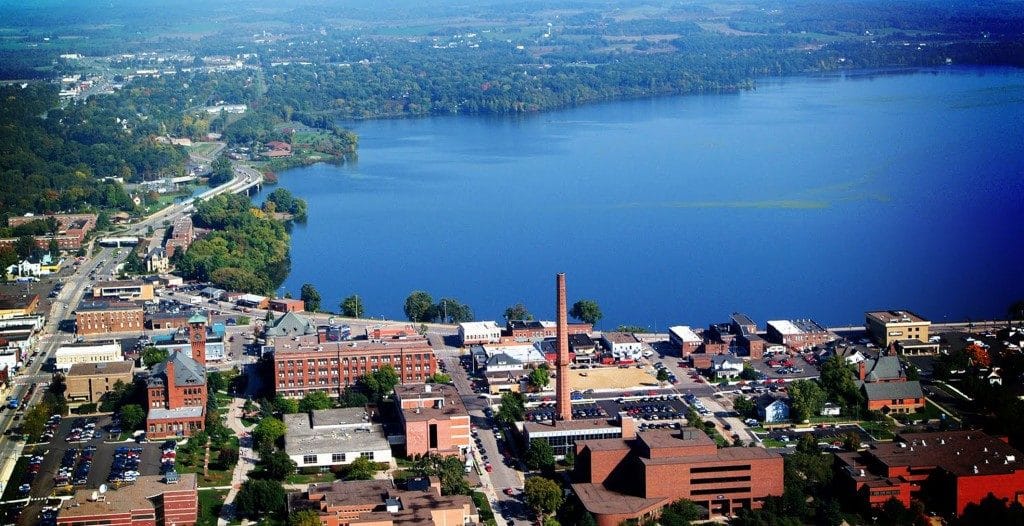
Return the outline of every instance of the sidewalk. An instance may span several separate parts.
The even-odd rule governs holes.
[[[229,406],[227,416],[227,427],[231,429],[240,440],[239,459],[233,472],[231,486],[224,502],[218,521],[218,526],[225,526],[235,519],[235,509],[233,502],[241,486],[248,478],[248,474],[254,469],[258,460],[258,453],[252,449],[251,436],[247,435],[251,429],[246,429],[241,423],[242,409],[245,400],[240,398],[234,398]],[[243,520],[241,524],[247,524],[249,520]]]

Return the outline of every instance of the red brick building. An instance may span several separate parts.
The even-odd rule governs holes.
[[[76,250],[80,248],[88,232],[95,228],[97,218],[96,214],[56,214],[58,215],[12,217],[8,219],[8,226],[12,227],[40,220],[46,220],[51,217],[57,220],[58,232],[53,236],[34,236],[36,246],[44,250],[48,249],[51,238],[56,240],[60,250]],[[0,246],[9,246],[13,247],[18,238],[10,238],[8,239],[0,239]]]
[[[503,335],[518,340],[535,340],[549,338],[555,338],[557,335],[557,323],[551,321],[515,320],[511,320],[506,323],[506,328]],[[572,323],[567,325],[567,334],[588,334],[593,332],[593,325],[584,323]]]
[[[301,299],[281,298],[276,299],[269,300],[269,309],[273,311],[285,313],[290,312],[303,312],[305,307],[304,303]]]
[[[205,429],[205,413],[207,401],[205,358],[205,318],[197,315],[189,320],[189,336],[191,343],[191,356],[185,352],[172,352],[166,360],[153,367],[147,380],[148,410],[146,430],[150,438],[161,438],[175,436],[190,436],[192,432]]]
[[[445,384],[424,384],[402,384],[395,387],[395,398],[401,413],[401,419],[406,439],[406,456],[432,454],[464,456],[470,443],[470,417],[455,387]]]
[[[424,489],[397,490],[390,480],[349,481],[310,485],[306,492],[289,494],[288,510],[290,514],[299,511],[310,510],[318,514],[322,526],[346,526],[350,524],[369,526],[403,526],[472,525],[479,524],[479,513],[470,497],[463,495],[441,496],[440,480],[432,476],[426,483]]]
[[[75,310],[76,334],[85,336],[99,334],[129,332],[141,332],[144,327],[144,314],[142,306],[136,303],[123,301],[82,301]]]
[[[657,430],[638,432],[634,438],[610,439],[580,441],[576,443],[576,456],[573,488],[588,511],[593,514],[599,526],[617,526],[624,520],[656,518],[663,507],[677,500],[686,498],[709,510],[711,515],[729,515],[741,508],[761,508],[766,497],[783,495],[783,458],[777,453],[761,448],[731,448],[717,449],[715,443],[704,433],[691,428],[679,430]]]
[[[175,220],[169,237],[165,244],[165,251],[168,258],[172,257],[177,251],[185,251],[195,239],[195,231],[191,216],[185,215]]]
[[[410,336],[376,340],[327,341],[325,332],[323,340],[317,334],[298,336],[281,336],[273,339],[275,392],[284,396],[298,398],[310,392],[322,391],[331,396],[339,396],[347,387],[355,384],[361,377],[386,365],[393,366],[402,384],[424,382],[437,371],[436,359],[428,341],[417,333]]]
[[[909,507],[912,499],[922,500],[934,511],[961,515],[969,504],[978,503],[990,494],[1000,499],[1024,504],[1024,459],[1019,452],[1004,441],[979,431],[961,430],[930,433],[915,433],[901,434],[892,442],[880,442],[863,451],[839,453],[835,456],[840,475],[837,479],[837,486],[849,496],[869,506],[880,507],[892,497]]]
[[[102,494],[90,489],[78,490],[72,498],[63,502],[55,523],[61,526],[194,526],[198,517],[198,494],[195,474],[180,474],[168,481],[164,476],[140,476],[135,483]]]

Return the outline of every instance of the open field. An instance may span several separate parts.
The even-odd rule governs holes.
[[[657,379],[644,369],[638,369],[634,367],[626,368],[611,367],[604,368],[569,371],[569,383],[572,390],[583,390],[592,389],[596,390],[609,389],[625,389],[648,386],[659,386]]]

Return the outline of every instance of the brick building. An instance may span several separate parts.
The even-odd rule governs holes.
[[[773,320],[767,322],[767,337],[769,341],[784,345],[790,349],[800,351],[824,344],[836,339],[834,335],[817,323],[809,319],[799,319],[797,320]]]
[[[908,413],[917,411],[926,405],[921,386],[918,381],[908,381],[898,357],[881,355],[876,358],[867,358],[857,363],[857,380],[865,397],[865,402],[868,409],[881,411],[885,413]]]
[[[669,328],[669,338],[670,344],[679,349],[681,357],[686,358],[699,351],[703,341],[702,337],[699,335],[688,326],[674,326]]]
[[[69,403],[99,403],[105,394],[111,391],[116,383],[120,381],[127,385],[132,383],[133,378],[132,373],[133,362],[127,360],[122,361],[90,363],[77,363],[72,365],[65,377],[66,390],[65,395]]]
[[[39,294],[32,294],[24,297],[16,296],[0,295],[0,319],[7,319],[28,316],[35,312],[39,302]]]
[[[874,443],[868,450],[835,454],[839,473],[836,486],[850,497],[873,507],[880,507],[893,497],[909,508],[912,499],[922,500],[934,511],[961,515],[968,504],[978,503],[990,494],[1000,499],[1024,504],[1024,457],[1004,441],[979,431],[960,430],[929,433],[909,433],[898,435],[894,441]]]
[[[191,352],[177,351],[171,352],[167,359],[153,367],[146,382],[148,406],[146,430],[150,438],[162,438],[174,436],[189,436],[192,432],[204,429],[207,398],[205,360],[205,339],[206,335],[205,320],[202,316],[194,316],[189,322],[189,333],[192,344]]]
[[[742,313],[733,313],[730,317],[730,324],[731,330],[736,336],[736,342],[738,346],[746,351],[746,355],[753,359],[762,359],[765,347],[765,341],[757,332],[757,325],[750,317]]]
[[[195,238],[195,232],[191,216],[185,215],[175,220],[169,237],[164,247],[168,258],[173,257],[178,251],[186,251]]]
[[[624,433],[622,439],[585,440],[577,443],[573,488],[588,511],[594,515],[599,526],[616,526],[625,520],[657,517],[663,507],[679,499],[686,498],[707,509],[712,516],[733,514],[740,508],[760,508],[768,496],[780,496],[783,492],[783,459],[778,453],[762,448],[731,448],[717,449],[714,441],[701,431],[690,428],[679,430],[655,430],[639,432],[634,437]]]
[[[477,344],[500,343],[502,336],[502,329],[493,321],[479,321],[477,322],[467,322],[458,324],[458,333],[460,345],[464,347]]]
[[[198,496],[196,474],[182,474],[171,478],[170,482],[163,476],[139,476],[135,483],[102,494],[90,489],[78,490],[72,498],[63,502],[57,516],[56,525],[64,526],[194,526],[198,517]]]
[[[142,306],[136,303],[121,301],[92,301],[82,301],[75,310],[76,334],[84,336],[97,334],[131,332],[142,332],[144,325],[144,312]]]
[[[471,498],[464,495],[441,496],[440,481],[435,477],[431,477],[424,490],[397,490],[390,480],[345,481],[310,485],[307,491],[288,494],[288,514],[309,509],[317,513],[323,526],[345,526],[352,524],[371,526],[459,526],[480,524],[479,514]]]
[[[347,387],[355,384],[361,377],[386,365],[391,365],[398,374],[400,383],[424,382],[437,371],[436,359],[428,341],[417,333],[412,336],[378,340],[322,341],[318,334],[299,336],[281,336],[273,339],[275,392],[284,396],[299,398],[310,392],[322,391],[331,396],[339,396]]]
[[[289,312],[303,312],[305,308],[304,302],[300,299],[282,298],[278,298],[269,300],[269,309],[276,312],[288,313]]]
[[[462,456],[467,452],[470,442],[470,418],[467,410],[454,386],[445,384],[422,384],[402,384],[395,388],[396,403],[400,410],[400,417],[405,435],[407,456],[433,454]]]
[[[503,335],[518,340],[536,340],[548,338],[552,338],[557,336],[557,322],[549,321],[519,320],[511,320],[507,322]],[[580,323],[569,323],[567,327],[568,334],[587,334],[593,332],[593,328],[592,324]]]
[[[95,228],[97,216],[93,214],[56,214],[58,215],[12,217],[8,219],[8,226],[13,227],[39,220],[45,220],[51,217],[57,220],[58,230],[56,234],[52,236],[46,235],[34,237],[36,246],[47,251],[51,239],[56,240],[59,248],[63,250],[75,250],[80,249],[88,232]],[[0,246],[14,246],[18,238],[0,239]]]

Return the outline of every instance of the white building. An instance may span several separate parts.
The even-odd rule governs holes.
[[[630,333],[618,332],[603,332],[601,339],[605,348],[612,353],[613,357],[617,360],[636,360],[640,358],[643,348],[643,344]]]
[[[287,428],[285,439],[285,451],[298,467],[325,467],[337,465],[349,464],[357,458],[363,457],[375,462],[391,462],[391,448],[381,425],[372,423],[363,408],[344,408],[340,409],[314,410],[310,413],[290,414],[284,415],[284,422]]]
[[[121,351],[120,345],[113,341],[95,342],[83,344],[69,344],[58,348],[55,354],[55,368],[60,371],[67,372],[74,363],[118,362],[124,360]]]
[[[491,343],[499,343],[501,340],[501,328],[493,321],[474,322],[460,323],[458,329],[459,338],[462,346]]]
[[[717,355],[712,357],[712,367],[717,377],[722,378],[722,377],[731,378],[738,376],[743,371],[744,363],[743,359],[733,355]]]
[[[543,352],[540,349],[540,341],[536,344],[494,345],[495,344],[481,346],[483,349],[488,359],[498,354],[504,353],[515,360],[519,361],[523,366],[538,365],[546,362]]]

